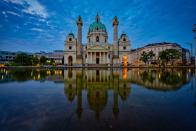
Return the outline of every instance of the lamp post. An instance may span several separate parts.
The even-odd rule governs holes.
[[[140,61],[139,54],[140,48],[140,44],[138,44],[136,50],[137,58],[136,62],[137,60],[137,65],[139,68],[139,59]]]
[[[194,54],[195,60],[195,67],[196,65],[196,24],[194,24],[193,27],[194,36],[195,44],[195,56]]]
[[[192,48],[193,44],[192,46],[192,43],[188,42],[185,44],[188,44],[190,47],[190,51],[191,57],[193,55]]]
[[[193,55],[193,51],[192,46],[193,48],[193,44],[189,42],[185,43],[188,44],[190,47],[190,55],[189,60],[190,58],[190,62],[191,64],[191,60]]]

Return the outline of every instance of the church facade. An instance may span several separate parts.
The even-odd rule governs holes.
[[[118,33],[118,28],[119,22],[117,17],[114,17],[113,22],[112,20],[113,30],[113,42],[111,43],[108,42],[108,34],[105,26],[101,21],[99,15],[96,15],[95,21],[89,26],[87,37],[87,43],[82,43],[82,32],[83,22],[81,17],[79,16],[76,23],[77,25],[77,39],[73,33],[69,33],[65,41],[64,65],[71,66],[79,66],[77,65],[83,66],[81,65],[89,66],[96,65],[94,66],[102,65],[106,66],[117,65],[121,65],[126,66],[131,63],[129,63],[131,58],[130,59],[130,54],[131,46],[130,41],[125,33],[121,34],[119,38]]]

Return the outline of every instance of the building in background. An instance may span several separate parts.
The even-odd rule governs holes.
[[[34,53],[24,52],[18,51],[18,52],[4,51],[0,51],[0,64],[7,64],[11,62],[13,62],[13,61],[16,57],[19,53],[20,54],[24,53],[32,56],[33,54]]]
[[[191,56],[192,58],[190,51],[188,49],[182,48],[182,61],[183,65],[190,65],[191,63]]]
[[[0,64],[8,64],[8,63],[13,61],[15,59],[16,55],[16,53],[15,52],[5,51],[0,51]]]
[[[63,63],[64,51],[62,50],[55,50],[52,52],[47,52],[41,51],[33,54],[39,58],[42,56],[43,56],[51,60],[54,60],[55,64],[58,65],[62,65]]]
[[[36,53],[22,52],[20,51],[16,52],[4,51],[0,51],[0,64],[7,64],[11,62],[15,59],[18,54],[22,54],[23,53],[27,54],[31,56],[37,56],[39,59],[42,55],[43,56],[51,60],[54,60],[55,64],[58,65],[62,65],[63,63],[64,51],[62,50],[55,50],[52,52],[47,52],[41,51]]]
[[[64,52],[63,50],[56,50],[50,53],[48,53],[48,57],[46,58],[54,60],[55,64],[60,65],[62,65],[63,64]]]
[[[153,52],[155,55],[152,59],[150,63],[154,63],[156,64],[157,59],[158,61],[159,54],[160,52],[165,50],[168,49],[174,49],[179,50],[182,54],[181,58],[175,61],[175,63],[184,64],[190,64],[191,62],[191,55],[189,50],[181,47],[179,44],[175,43],[161,42],[163,43],[157,43],[149,44],[141,48],[134,49],[132,50],[130,55],[131,57],[131,64],[135,66],[145,65],[143,61],[140,61],[141,54],[144,52],[148,52],[153,51]]]

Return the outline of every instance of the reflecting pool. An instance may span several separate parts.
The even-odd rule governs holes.
[[[88,130],[93,131],[107,130],[126,131],[131,130],[164,131],[168,130],[187,131],[196,131],[196,85],[195,70],[187,69],[126,69],[128,68],[120,69],[81,69],[79,68],[75,69],[69,68],[65,70],[35,69],[1,69],[0,72],[0,131],[73,131],[77,130],[84,131]]]

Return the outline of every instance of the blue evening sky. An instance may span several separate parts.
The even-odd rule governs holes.
[[[64,50],[64,41],[66,36],[69,32],[73,32],[77,37],[77,31],[76,20],[79,14],[82,16],[84,25],[83,28],[83,43],[86,43],[87,32],[89,25],[94,21],[96,13],[98,12],[101,18],[101,20],[106,26],[109,38],[109,43],[112,43],[113,32],[112,27],[112,20],[115,15],[119,18],[119,37],[121,33],[126,33],[131,41],[132,48],[140,47],[150,43],[159,42],[176,42],[186,48],[191,48],[187,43],[194,43],[192,28],[194,23],[196,25],[196,0],[82,0],[11,0],[0,0],[0,50],[15,51],[26,51],[30,52],[45,51],[52,51],[57,49]]]

